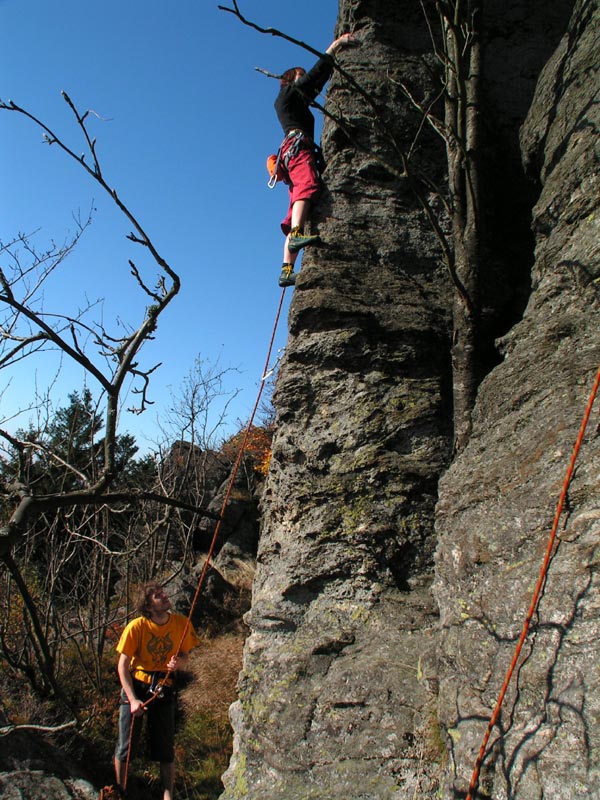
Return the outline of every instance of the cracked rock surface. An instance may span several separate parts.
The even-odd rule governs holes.
[[[473,437],[465,452],[453,462],[449,386],[452,287],[439,261],[437,242],[408,186],[327,121],[323,137],[327,186],[314,219],[324,244],[305,253],[290,312],[288,344],[276,386],[277,427],[271,467],[263,497],[261,539],[238,702],[231,708],[235,742],[222,800],[392,800],[462,796],[535,581],[563,475],[600,354],[598,307],[598,201],[597,4],[592,2],[534,4],[515,1],[486,3],[484,176],[487,183],[484,212],[489,229],[483,291],[491,349],[497,348],[478,396]],[[553,565],[532,646],[519,673],[518,698],[513,690],[501,725],[514,724],[486,762],[481,785],[484,796],[525,800],[597,796],[598,673],[593,642],[598,635],[596,555],[598,526],[597,479],[600,455],[594,431],[569,496],[571,518]],[[382,107],[384,127],[404,143],[414,141],[419,122],[399,89],[398,78],[427,94],[431,44],[419,3],[341,0],[339,26],[361,35],[362,48],[340,53],[340,60]],[[394,158],[387,139],[378,138],[371,108],[334,77],[328,93],[328,107],[352,120],[355,134],[384,160]],[[444,181],[444,153],[438,138],[424,131],[412,156],[434,181]]]

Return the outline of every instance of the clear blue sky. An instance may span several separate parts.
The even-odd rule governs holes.
[[[129,206],[182,281],[181,293],[163,316],[154,341],[143,350],[142,366],[163,363],[152,379],[150,397],[156,404],[140,418],[124,412],[120,428],[134,434],[143,448],[156,438],[156,416],[162,414],[172,390],[177,390],[197,355],[240,370],[230,382],[243,390],[232,407],[231,418],[247,418],[253,406],[281,291],[277,285],[283,240],[279,225],[287,204],[286,187],[267,188],[266,156],[277,149],[281,133],[272,107],[278,84],[255,71],[257,65],[276,73],[296,64],[312,65],[313,56],[278,38],[259,34],[208,0],[105,0],[100,4],[77,0],[0,0],[0,99],[11,100],[38,116],[79,152],[84,149],[61,91],[68,93],[80,111],[93,110],[89,123],[107,179]],[[35,233],[34,243],[42,250],[51,240],[62,242],[73,229],[73,214],[86,215],[93,203],[97,209],[91,229],[45,291],[45,311],[72,312],[89,300],[103,299],[97,314],[112,331],[117,316],[138,326],[143,304],[128,268],[128,258],[144,265],[143,253],[125,238],[130,228],[87,175],[56,148],[43,144],[40,131],[18,115],[4,111],[0,113],[0,240],[6,242],[18,232]],[[336,0],[303,0],[302,5],[265,0],[240,0],[240,11],[260,25],[277,28],[322,50],[332,41],[337,11]],[[5,418],[55,375],[56,367],[47,355],[15,372],[1,400],[0,418]],[[65,364],[54,395],[57,405],[65,403],[68,392],[82,387],[82,373]],[[287,336],[287,310],[293,293],[289,288],[275,349],[284,347]],[[7,371],[0,372],[0,391],[7,385]]]

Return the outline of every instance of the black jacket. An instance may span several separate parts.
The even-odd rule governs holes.
[[[312,139],[314,139],[314,118],[308,106],[318,95],[333,72],[333,59],[326,54],[304,75],[292,85],[282,87],[275,102],[275,109],[280,123],[285,134],[294,129],[299,129]]]

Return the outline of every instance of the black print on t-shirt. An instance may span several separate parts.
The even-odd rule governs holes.
[[[153,635],[148,642],[147,649],[152,659],[153,665],[157,668],[165,666],[168,656],[174,652],[173,642],[169,633],[164,636],[157,636]]]

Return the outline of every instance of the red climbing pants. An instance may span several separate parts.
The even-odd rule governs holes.
[[[291,230],[292,210],[293,205],[296,201],[303,200],[314,202],[318,196],[321,188],[319,174],[316,167],[315,158],[312,150],[301,146],[297,153],[291,157],[287,165],[287,170],[289,194],[289,204],[287,214],[281,224],[281,229],[286,236]],[[285,155],[286,149],[285,144],[282,153],[282,159]],[[293,145],[293,141],[288,146]]]

